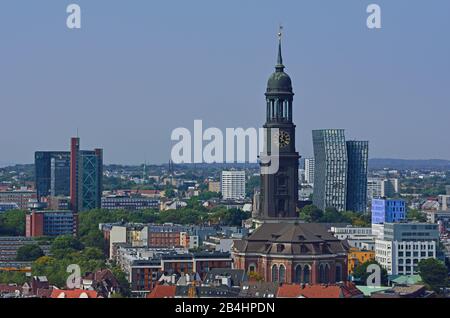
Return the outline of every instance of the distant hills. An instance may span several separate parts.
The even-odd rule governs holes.
[[[417,160],[401,159],[387,159],[375,158],[373,159],[369,159],[369,169],[383,169],[385,168],[401,170],[408,169],[415,169],[446,170],[450,170],[450,160],[434,159]]]
[[[406,170],[404,169],[412,170],[416,169],[433,170],[450,170],[450,160],[436,159],[415,160],[405,159],[374,158],[369,160],[369,169],[386,169]],[[248,168],[246,169],[258,168],[258,164],[187,164],[185,165],[177,165],[177,168],[203,169],[204,168],[221,168],[225,169],[230,168],[243,169]],[[0,168],[6,168],[13,169],[14,167],[20,169],[29,168],[34,165],[30,164],[24,164],[0,163]],[[122,165],[107,164],[112,168],[122,166]],[[155,166],[164,166],[162,165],[152,165]],[[139,164],[134,166],[139,167]],[[132,168],[134,165],[130,165]]]

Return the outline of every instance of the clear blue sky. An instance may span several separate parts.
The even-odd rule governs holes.
[[[38,1],[2,0],[0,6],[0,164],[32,162],[35,150],[63,150],[69,148],[69,139],[79,129],[82,148],[103,147],[106,163],[168,162],[171,147],[170,134],[175,127],[193,128],[193,119],[202,119],[206,127],[260,127],[265,119],[264,90],[276,58],[276,32],[280,22],[285,27],[284,58],[286,70],[292,78],[295,92],[294,119],[297,125],[297,148],[303,157],[312,155],[311,130],[323,128],[345,128],[347,139],[370,140],[370,157],[450,159],[449,137],[450,133],[450,0],[371,0],[320,1],[208,0],[132,0],[42,0]],[[366,6],[375,2],[382,7],[382,29],[374,31],[366,28]],[[66,5],[76,3],[82,7],[82,29],[74,31],[66,28]]]

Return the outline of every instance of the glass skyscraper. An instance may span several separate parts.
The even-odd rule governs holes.
[[[340,211],[346,210],[347,174],[347,148],[343,129],[326,129],[324,130],[313,130],[312,134],[313,138],[313,143],[315,164],[314,181],[313,204],[323,210],[329,207],[333,207]]]
[[[367,181],[368,159],[368,141],[350,141],[346,142],[343,129],[326,129],[324,130],[313,130],[313,143],[315,164],[314,173],[314,181],[313,204],[323,210],[329,207],[335,208],[339,211],[343,211],[348,210],[358,212],[365,212],[367,203]]]
[[[369,148],[368,141],[347,141],[347,159],[348,163],[347,172],[347,187],[346,210],[357,212],[365,212],[367,208],[367,183],[368,161],[368,150]]]
[[[70,192],[70,152],[58,151],[39,151],[35,153],[35,178],[37,197],[39,200],[42,198],[50,195],[55,196],[68,196]]]
[[[103,169],[103,153],[102,149],[86,150],[80,150],[79,143],[80,143],[79,138],[72,138],[71,143],[71,204],[72,208],[75,212],[101,208],[102,185]]]

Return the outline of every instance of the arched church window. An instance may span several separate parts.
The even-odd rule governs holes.
[[[335,274],[336,279],[336,282],[339,282],[343,280],[342,277],[342,268],[341,264],[336,264],[336,270],[335,268],[336,276]]]
[[[279,270],[279,279],[280,283],[285,283],[286,281],[286,270],[284,265],[280,265]]]
[[[275,263],[272,267],[272,282],[278,282],[278,268],[276,264]]]
[[[305,265],[303,271],[303,283],[308,284],[310,283],[310,269],[309,265]]]
[[[302,281],[302,269],[301,265],[297,265],[295,269],[295,273],[294,282],[297,283],[301,283]]]

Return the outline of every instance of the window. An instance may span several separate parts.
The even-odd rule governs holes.
[[[279,280],[282,284],[283,283],[286,281],[286,270],[284,265],[280,265],[279,270]]]
[[[272,268],[272,282],[278,282],[278,269],[277,265],[273,265]]]
[[[295,273],[294,282],[297,283],[301,283],[302,281],[301,282],[302,269],[301,265],[297,265],[295,269]]]
[[[336,282],[338,282],[342,281],[342,268],[340,264],[336,264],[335,274],[336,280]]]
[[[308,265],[305,265],[303,271],[303,283],[307,284],[310,283],[310,269]]]

